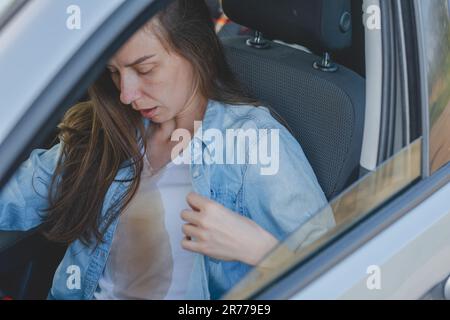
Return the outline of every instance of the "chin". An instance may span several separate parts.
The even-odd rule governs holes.
[[[159,117],[160,116],[156,116],[150,119],[151,121],[151,122],[159,124],[161,124],[167,121],[168,120],[165,120]]]
[[[164,114],[166,115],[163,115],[159,114],[154,116],[151,120],[155,123],[161,124],[175,120],[175,117],[170,115]]]

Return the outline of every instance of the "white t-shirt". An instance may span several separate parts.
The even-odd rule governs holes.
[[[99,282],[99,287],[93,296],[97,299],[163,299],[178,300],[183,299],[193,265],[194,253],[184,250],[181,246],[181,242],[184,236],[182,232],[182,226],[185,222],[180,217],[181,210],[189,208],[185,198],[192,189],[189,168],[186,164],[176,165],[172,162],[152,176],[148,161],[145,161],[144,167],[139,188],[136,194],[120,217],[104,272]]]

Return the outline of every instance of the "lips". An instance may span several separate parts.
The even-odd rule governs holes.
[[[156,115],[155,114],[157,110],[158,107],[154,107],[154,108],[147,109],[143,109],[139,110],[142,116],[146,118],[151,118]]]

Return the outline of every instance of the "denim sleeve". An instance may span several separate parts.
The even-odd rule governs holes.
[[[278,131],[278,147],[272,145],[276,140],[270,139],[270,145],[267,149],[274,152],[269,156],[275,164],[277,160],[279,165],[272,165],[272,169],[263,174],[263,168],[269,168],[259,159],[257,164],[248,164],[244,177],[243,190],[243,202],[248,216],[266,230],[273,234],[281,242],[288,235],[302,226],[306,227],[308,221],[315,221],[312,232],[320,234],[334,226],[334,219],[331,210],[319,219],[312,219],[316,213],[327,207],[327,200],[307,159],[300,145],[285,127],[279,126]],[[261,153],[264,148],[264,140],[258,139],[258,143],[251,147],[256,149],[252,151]]]
[[[26,231],[41,225],[44,211],[48,206],[48,191],[51,180],[58,161],[62,145],[58,144],[48,150],[40,149],[33,150],[29,157],[16,171],[9,181],[0,191],[0,230],[5,231]]]

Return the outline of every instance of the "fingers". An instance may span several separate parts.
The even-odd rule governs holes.
[[[185,235],[181,243],[182,248],[186,250],[199,253],[203,253],[202,250],[202,245],[197,241],[195,241],[191,238],[195,238],[197,239],[201,238],[201,234],[196,226],[190,224],[187,224],[183,225],[182,230]]]
[[[182,226],[182,231],[185,236],[181,242],[181,247],[186,250],[194,252],[203,253],[202,246],[197,240],[203,240],[205,237],[201,230],[195,224],[187,223]],[[182,212],[182,216],[191,215],[195,216],[195,212],[185,210]]]
[[[203,253],[201,249],[201,245],[197,242],[190,240],[189,241],[186,237],[182,240],[181,244],[182,248],[186,250],[199,253]]]
[[[187,196],[186,198],[187,202],[192,209],[199,211],[201,211],[206,203],[210,200],[196,193],[192,192],[190,192]]]
[[[181,218],[188,223],[195,225],[199,225],[200,226],[202,224],[199,215],[198,217],[199,213],[191,210],[183,210],[181,213]]]
[[[203,235],[200,229],[194,225],[190,224],[184,224],[182,227],[182,232],[188,237],[192,238],[203,239]]]

